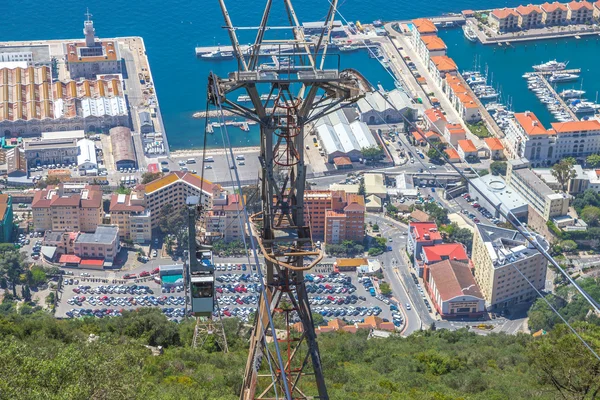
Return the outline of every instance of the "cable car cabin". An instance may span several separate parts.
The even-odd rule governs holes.
[[[193,315],[197,317],[211,317],[214,307],[214,302],[215,296],[214,275],[205,275],[201,276],[191,276],[191,303]]]

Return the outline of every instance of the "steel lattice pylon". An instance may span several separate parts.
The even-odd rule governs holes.
[[[322,259],[322,253],[313,243],[309,226],[304,219],[304,197],[306,168],[304,158],[304,129],[307,124],[360,98],[369,85],[357,71],[341,71],[337,69],[323,69],[337,1],[332,1],[319,40],[312,43],[307,42],[290,0],[283,0],[294,39],[264,41],[272,1],[267,0],[263,16],[255,42],[246,52],[242,50],[223,0],[219,0],[239,69],[222,79],[212,73],[209,77],[208,101],[222,111],[226,110],[259,123],[261,136],[260,157],[260,184],[262,211],[251,217],[252,229],[265,259],[265,277],[266,295],[260,295],[254,326],[250,340],[250,348],[240,400],[277,398],[300,399],[314,398],[328,399],[312,317],[304,280],[304,272],[316,265]],[[288,59],[284,66],[279,63],[267,70],[259,66],[259,58],[265,50],[276,49]],[[229,93],[240,90],[245,91],[252,102],[252,108],[243,106],[228,98]],[[318,394],[306,394],[301,388],[301,378],[312,374]],[[269,317],[283,319],[287,328],[277,333],[275,339],[271,333]],[[291,333],[289,321],[291,312],[296,312],[301,322],[299,333]],[[261,93],[268,93],[268,98],[261,100]],[[266,368],[265,356],[272,370]]]

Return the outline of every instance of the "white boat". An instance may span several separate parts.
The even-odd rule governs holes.
[[[201,58],[233,58],[233,52],[223,51],[222,52],[219,48],[218,50],[212,52],[206,53],[201,55]]]
[[[359,49],[360,48],[356,45],[344,45],[340,47],[339,46],[339,50],[343,52],[354,51]]]
[[[565,69],[568,63],[569,62],[559,62],[556,60],[550,60],[550,61],[538,65],[534,65],[533,68],[536,71],[547,72],[556,71],[560,71]]]
[[[575,74],[565,73],[553,73],[551,77],[550,75],[549,82],[564,82],[573,81],[579,79],[579,75]]]
[[[466,24],[462,27],[465,38],[472,42],[477,42],[478,38],[473,29],[467,24]]]
[[[575,104],[572,108],[575,113],[592,113],[596,111],[596,110],[600,108],[600,105],[590,102],[582,102]]]
[[[239,95],[237,99],[238,102],[249,102],[251,100],[249,95]]]
[[[536,76],[535,73],[529,72],[522,75],[522,77],[526,79],[529,78],[535,77]]]
[[[578,98],[584,95],[586,92],[585,90],[567,89],[563,90],[560,94],[560,96],[566,99],[574,98]]]

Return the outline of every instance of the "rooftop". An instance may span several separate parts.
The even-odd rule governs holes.
[[[435,64],[436,68],[441,72],[455,71],[457,70],[457,66],[453,59],[447,56],[433,56],[432,58],[431,56],[431,61]]]
[[[453,260],[468,261],[468,258],[465,249],[463,245],[459,243],[444,243],[442,244],[438,244],[431,246],[424,246],[423,251],[427,260],[430,263],[436,262],[448,259]]]
[[[98,226],[93,234],[89,233],[81,233],[76,240],[75,243],[90,244],[104,244],[109,245],[113,243],[118,242],[118,235],[119,229],[117,226],[109,225],[98,225]]]
[[[145,193],[150,194],[177,182],[183,182],[207,193],[212,194],[218,185],[189,172],[175,171],[153,181],[145,185]]]
[[[585,121],[581,121],[561,122],[551,123],[552,128],[558,133],[567,133],[589,131],[596,131],[600,130],[600,121],[594,119],[590,119]]]
[[[514,116],[516,121],[522,128],[527,135],[544,135],[549,133],[544,127],[537,117],[533,112],[527,111],[523,113],[515,113]]]
[[[466,134],[466,130],[459,124],[446,124],[445,128],[449,133],[451,135],[458,135],[456,134],[462,135]]]
[[[503,8],[501,9],[494,9],[491,14],[493,16],[497,18],[498,19],[503,19],[507,18],[511,16],[515,17],[519,17],[518,16],[517,12],[513,9],[509,8]]]
[[[425,110],[424,114],[430,121],[434,123],[440,120],[444,121],[448,121],[447,120],[445,116],[442,112],[442,111],[437,108],[431,108],[426,110]]]
[[[134,195],[116,194],[112,194],[110,204],[109,211],[111,212],[115,211],[116,212],[120,211],[143,212],[146,208],[140,204],[132,204],[131,201]]]
[[[539,6],[530,4],[526,6],[521,5],[516,8],[516,10],[519,14],[524,15],[528,15],[534,12],[541,14],[542,10]]]
[[[468,140],[458,140],[458,146],[464,151],[462,152],[469,153],[475,152],[478,150],[475,146],[472,141],[467,139]]]
[[[512,173],[514,175],[518,175],[520,179],[528,184],[532,188],[541,196],[550,196],[556,194],[542,179],[529,168],[523,168],[521,169],[513,170]]]
[[[526,212],[528,204],[526,200],[515,190],[507,185],[505,181],[502,177],[489,174],[477,178],[471,179],[470,184],[480,190],[493,206],[500,207],[506,212],[510,211],[515,212]]]
[[[468,263],[457,261],[445,260],[429,266],[429,269],[431,278],[434,282],[442,301],[447,301],[462,296],[472,296],[480,299],[484,299],[475,281]]]
[[[449,159],[452,160],[456,159],[460,159],[460,155],[458,153],[455,149],[445,149],[444,151]]]
[[[522,234],[515,230],[503,228],[492,225],[476,224],[476,229],[480,236],[487,250],[494,267],[500,267],[522,259],[531,258],[539,253],[527,240]],[[547,249],[548,245],[547,241],[539,235],[535,235],[534,238],[543,248]]]
[[[485,138],[484,141],[488,148],[492,151],[497,151],[504,150],[504,147],[499,139],[495,137],[491,137],[489,138]]]
[[[367,259],[365,258],[339,258],[335,260],[338,267],[358,267],[364,265],[368,265]]]
[[[338,152],[342,154],[347,154],[351,152],[359,152],[366,147],[376,146],[377,144],[367,125],[360,121],[354,121],[350,122],[346,116],[343,109],[340,110],[321,118],[316,122],[315,126],[327,154],[332,154]]]
[[[592,10],[592,5],[590,2],[583,0],[585,1],[572,1],[567,4],[570,9],[573,10],[581,10],[579,9],[585,8],[589,10]]]
[[[569,10],[566,4],[556,1],[552,3],[547,2],[541,5],[541,9],[547,12],[554,12],[558,10],[565,11]]]
[[[421,39],[429,51],[431,51],[446,50],[447,48],[444,41],[440,38],[437,36],[422,36]]]
[[[436,223],[430,222],[410,222],[409,225],[410,232],[414,233],[414,237],[417,242],[422,241],[427,241],[431,240],[433,241],[442,239]],[[426,234],[430,238],[428,239],[425,238]]]
[[[437,33],[437,29],[433,22],[431,20],[425,18],[421,18],[417,19],[411,20],[416,28],[420,34],[422,34]]]

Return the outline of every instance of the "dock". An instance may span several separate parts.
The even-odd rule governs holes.
[[[224,57],[217,54],[220,52],[233,52],[233,48],[230,44],[225,46],[203,46],[195,47],[195,53],[197,57],[204,58],[208,60],[212,59],[227,58],[235,58],[232,56]],[[293,54],[295,50],[295,46],[289,45],[277,45],[263,44],[261,47],[260,54],[264,56],[276,56],[280,54],[285,55]],[[240,49],[244,55],[249,55],[251,50],[252,45],[240,45]],[[338,45],[334,42],[328,44],[328,50],[338,50]],[[208,55],[212,53],[216,55],[212,57],[203,57],[203,55]],[[313,43],[309,43],[309,48],[313,49],[314,45]],[[304,51],[304,49],[300,49],[300,53]],[[360,47],[364,46],[357,44],[356,45]]]
[[[541,79],[545,85],[550,91],[553,97],[558,101],[562,108],[563,108],[567,111],[569,115],[574,121],[578,121],[580,119],[576,115],[571,109],[565,102],[563,98],[558,94],[554,88],[550,83],[547,78],[547,74],[541,73],[536,73]]]
[[[579,74],[581,73],[581,69],[577,68],[579,69],[574,69],[555,71],[538,71],[534,72],[536,75],[545,77],[550,76],[554,73],[558,72],[563,73],[575,74]]]

